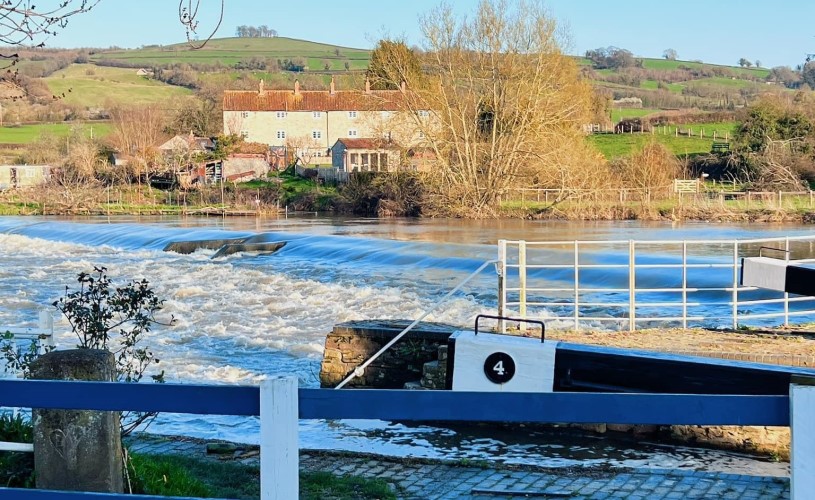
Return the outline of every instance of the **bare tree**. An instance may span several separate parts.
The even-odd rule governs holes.
[[[162,163],[157,147],[161,139],[165,121],[164,111],[156,105],[143,105],[125,106],[115,106],[109,110],[112,124],[112,129],[110,138],[112,145],[128,158],[130,173],[136,180],[140,190],[143,179],[149,186],[149,179],[156,170],[161,168]]]
[[[666,49],[663,53],[663,57],[667,60],[676,60],[677,58],[677,52],[675,49],[669,48],[670,49]]]
[[[438,213],[473,216],[494,216],[502,197],[512,188],[556,181],[558,174],[589,170],[598,160],[587,145],[579,127],[588,122],[591,88],[580,76],[576,63],[561,52],[559,34],[555,22],[536,1],[483,0],[474,16],[456,18],[450,6],[443,6],[423,18],[422,28],[426,41],[423,64],[426,73],[418,76],[411,71],[410,60],[384,60],[383,78],[389,78],[391,85],[407,81],[407,90],[403,95],[401,116],[407,117],[418,132],[419,144],[432,150],[436,156],[431,187],[435,192],[431,197]],[[388,51],[383,56],[402,52]]]

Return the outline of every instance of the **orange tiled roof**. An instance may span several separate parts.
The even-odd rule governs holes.
[[[232,111],[362,111],[368,110],[379,111],[397,111],[402,98],[402,93],[397,90],[373,90],[368,93],[360,91],[336,91],[332,94],[328,91],[301,91],[297,93],[287,90],[268,90],[263,92],[253,91],[225,91],[223,99],[223,111]]]

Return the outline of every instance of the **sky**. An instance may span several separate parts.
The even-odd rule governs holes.
[[[651,0],[551,0],[543,3],[569,34],[571,41],[567,53],[583,55],[586,50],[611,46],[627,49],[640,57],[661,57],[665,49],[674,49],[681,60],[702,60],[709,63],[736,65],[740,58],[761,62],[762,67],[795,66],[802,63],[808,53],[815,53],[815,3],[811,0],[684,0],[662,2]],[[409,44],[423,44],[418,20],[439,5],[440,0],[226,0],[224,19],[216,37],[232,37],[238,25],[267,25],[283,36],[358,48],[371,48],[385,35],[405,38]],[[91,12],[72,18],[60,34],[45,41],[50,47],[136,47],[152,44],[170,44],[185,41],[185,31],[178,21],[178,0],[102,0]],[[200,33],[207,33],[215,27],[220,0],[200,0]],[[453,9],[462,15],[474,12],[480,0],[447,0]],[[40,8],[60,0],[42,0],[37,3]]]

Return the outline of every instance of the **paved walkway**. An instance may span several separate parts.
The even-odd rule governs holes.
[[[401,499],[478,499],[525,498],[561,498],[595,500],[613,499],[646,500],[668,499],[769,500],[789,498],[789,479],[703,472],[589,468],[544,468],[527,466],[483,467],[454,462],[403,459],[338,452],[302,451],[299,468],[303,471],[328,471],[336,474],[380,478],[392,484]],[[172,438],[150,435],[141,435],[128,439],[131,451],[145,454],[207,456],[207,441],[188,438]],[[259,454],[256,446],[227,444],[228,459],[251,465],[259,464]]]

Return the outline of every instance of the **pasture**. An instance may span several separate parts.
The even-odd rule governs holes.
[[[619,157],[628,156],[642,148],[647,143],[653,139],[664,145],[677,156],[683,156],[710,152],[713,141],[712,137],[699,138],[698,136],[692,137],[644,133],[635,133],[631,134],[597,134],[588,136],[587,140],[592,144],[608,159],[613,159]]]
[[[111,124],[106,122],[84,123],[76,123],[65,122],[61,123],[37,124],[31,125],[9,126],[0,127],[0,144],[28,144],[37,140],[41,135],[48,134],[62,137],[66,137],[71,134],[73,130],[84,135],[91,135],[95,137],[103,137],[109,134],[111,130]]]
[[[116,60],[144,66],[182,63],[233,66],[239,62],[255,58],[263,60],[277,60],[301,58],[307,60],[307,69],[311,71],[324,71],[326,61],[331,71],[344,71],[347,61],[351,70],[359,70],[367,68],[370,57],[369,50],[344,47],[283,37],[273,38],[223,38],[210,40],[202,49],[194,49],[186,43],[163,46],[147,46],[141,49],[109,51],[100,52],[92,56],[92,61]]]
[[[64,95],[64,103],[88,107],[102,107],[108,102],[138,104],[157,103],[192,94],[189,89],[165,84],[161,82],[136,75],[136,69],[104,67],[87,64],[74,64],[43,79],[55,96]]]

